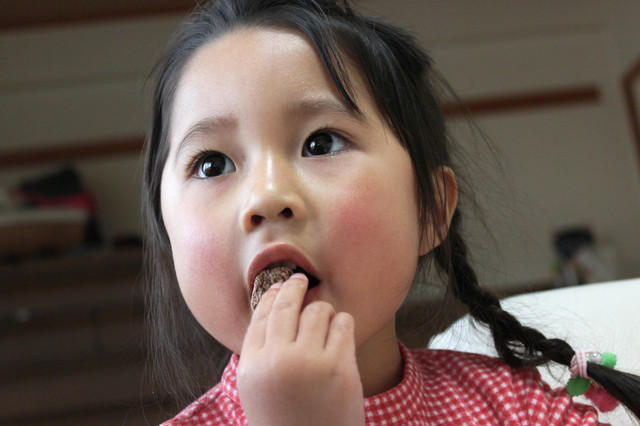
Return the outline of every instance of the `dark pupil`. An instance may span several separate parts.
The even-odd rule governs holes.
[[[212,155],[205,159],[202,166],[202,171],[204,175],[209,177],[221,175],[224,170],[225,164],[225,159],[220,155]]]
[[[316,135],[309,142],[308,149],[310,154],[317,155],[323,155],[329,153],[331,150],[332,143],[332,139],[330,135],[325,133]]]

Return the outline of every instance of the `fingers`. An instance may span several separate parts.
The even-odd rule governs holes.
[[[264,346],[269,315],[278,292],[278,291],[282,284],[278,283],[273,285],[268,291],[264,293],[253,314],[243,342],[242,353],[246,353],[250,350],[256,350],[261,348]]]
[[[311,303],[302,310],[302,306],[308,285],[308,278],[302,274],[294,274],[284,283],[275,285],[264,294],[253,315],[244,340],[242,351],[251,350],[257,350],[263,348],[267,342],[277,345],[298,341],[302,345],[324,348],[341,353],[355,353],[354,330],[354,324],[353,317],[347,313],[341,313],[337,314],[331,304],[322,301]]]
[[[293,274],[282,286],[279,290],[270,310],[266,332],[266,339],[275,343],[287,343],[295,340],[298,332],[298,323],[304,298],[308,285],[308,278],[303,274]]]
[[[297,339],[303,345],[308,346],[325,347],[330,324],[335,314],[335,310],[331,304],[324,302],[315,302],[305,307],[301,315],[298,332]]]
[[[262,297],[253,314],[243,342],[242,352],[246,353],[260,349],[264,346],[267,339],[273,339],[273,343],[294,340],[296,336],[298,320],[302,304],[308,283],[307,277],[302,274],[294,274],[284,283],[274,284]]]
[[[349,313],[341,312],[334,316],[329,329],[326,344],[327,350],[347,355],[351,354],[355,355],[355,350],[354,327],[354,318]]]

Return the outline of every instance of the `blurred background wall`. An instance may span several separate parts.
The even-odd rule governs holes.
[[[621,87],[622,75],[640,58],[640,39],[636,31],[640,8],[636,1],[602,2],[596,1],[526,2],[457,0],[452,2],[396,1],[361,1],[362,8],[382,15],[413,30],[432,55],[437,67],[463,100],[494,100],[535,94],[596,90],[593,97],[557,105],[546,104],[498,109],[479,113],[476,120],[496,146],[509,180],[510,211],[504,206],[485,205],[485,210],[501,210],[500,226],[491,226],[503,259],[496,265],[493,252],[477,261],[503,273],[485,277],[490,286],[547,279],[554,254],[549,238],[557,229],[578,224],[591,226],[598,239],[615,251],[621,278],[639,274],[640,192],[637,149],[631,135]],[[147,124],[147,92],[145,82],[152,65],[183,14],[139,16],[13,28],[0,32],[0,151],[33,150],[33,162],[0,168],[0,185],[7,187],[53,166],[37,154],[40,148],[141,139]],[[88,185],[98,196],[100,224],[107,239],[139,232],[139,158],[133,151],[74,161]]]
[[[492,191],[480,179],[480,204],[484,207],[497,250],[482,246],[489,240],[479,238],[482,249],[476,263],[486,270],[486,284],[499,287],[515,283],[547,281],[555,255],[550,240],[556,230],[575,225],[589,226],[599,241],[615,252],[620,277],[638,276],[640,190],[637,148],[631,134],[621,86],[623,75],[640,57],[640,39],[636,32],[640,5],[632,0],[609,2],[575,0],[530,2],[456,0],[452,2],[407,0],[393,1],[370,0],[359,2],[361,8],[386,17],[411,29],[430,51],[439,70],[464,101],[493,101],[497,109],[477,110],[476,120],[494,145],[504,166],[506,188],[495,188],[506,205],[482,202],[493,198]],[[147,124],[147,100],[146,79],[156,58],[182,17],[186,1],[175,1],[178,13],[63,22],[9,28],[0,31],[0,156],[17,150],[31,153],[31,161],[0,167],[0,185],[6,187],[57,166],[61,161],[49,162],[39,149],[94,144],[102,146],[124,141],[128,148],[110,155],[73,160],[87,185],[97,195],[100,224],[107,240],[140,232],[139,201],[140,163],[133,140],[141,141]],[[461,129],[459,138],[463,145],[472,139]],[[526,102],[526,97],[543,96],[542,103]],[[516,104],[500,106],[499,102],[511,99]],[[566,98],[554,104],[553,95]]]

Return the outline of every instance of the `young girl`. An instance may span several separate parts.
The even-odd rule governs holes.
[[[430,60],[408,33],[375,19],[358,16],[345,4],[331,0],[218,0],[205,6],[179,31],[160,67],[155,93],[152,128],[146,145],[144,195],[148,239],[146,258],[152,357],[157,376],[177,398],[202,396],[166,424],[333,425],[392,424],[597,424],[597,410],[573,402],[565,390],[551,390],[532,367],[552,360],[569,366],[575,351],[561,340],[551,339],[521,324],[501,309],[497,298],[478,287],[460,232],[457,179],[449,156],[449,141],[432,82]],[[396,337],[395,316],[417,275],[432,260],[457,298],[468,305],[473,317],[491,328],[500,359],[448,351],[408,350]],[[639,380],[591,360],[583,373],[637,413]],[[263,281],[284,270],[285,276],[270,288],[260,297]]]

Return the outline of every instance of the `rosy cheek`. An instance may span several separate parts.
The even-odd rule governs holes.
[[[184,281],[206,283],[210,283],[213,279],[226,275],[231,268],[231,258],[228,254],[229,250],[225,248],[225,240],[228,247],[228,240],[224,232],[224,228],[212,225],[210,221],[200,220],[192,216],[181,223],[177,230],[178,245],[172,241],[179,281],[182,281],[180,275],[184,275]]]
[[[327,245],[336,248],[331,263],[337,270],[348,271],[348,278],[353,283],[363,280],[376,280],[384,277],[400,281],[413,279],[418,253],[418,235],[417,210],[411,189],[401,190],[390,184],[390,179],[368,175],[354,180],[349,185],[345,185],[340,193],[334,195],[326,214],[331,219],[326,225]],[[390,272],[388,264],[397,265],[391,277],[386,277]]]
[[[211,224],[200,221],[192,216],[187,220],[182,221],[174,233],[175,238],[171,239],[176,269],[180,286],[187,292],[189,287],[209,285],[213,284],[215,279],[230,268],[230,257],[226,256],[223,242],[225,237],[221,230],[211,226]]]
[[[230,243],[228,228],[217,227],[209,222],[200,224],[192,217],[181,226],[179,241],[173,245],[175,265],[180,289],[189,308],[200,324],[214,337],[233,350],[239,351],[241,339],[248,322],[247,315],[248,297],[237,272],[236,250]]]
[[[343,189],[341,193],[334,196],[330,206],[332,220],[328,224],[327,234],[334,240],[329,243],[344,250],[359,250],[378,236],[383,224],[384,218],[378,208],[379,201],[375,199],[375,193],[369,190],[368,185],[358,181]]]

